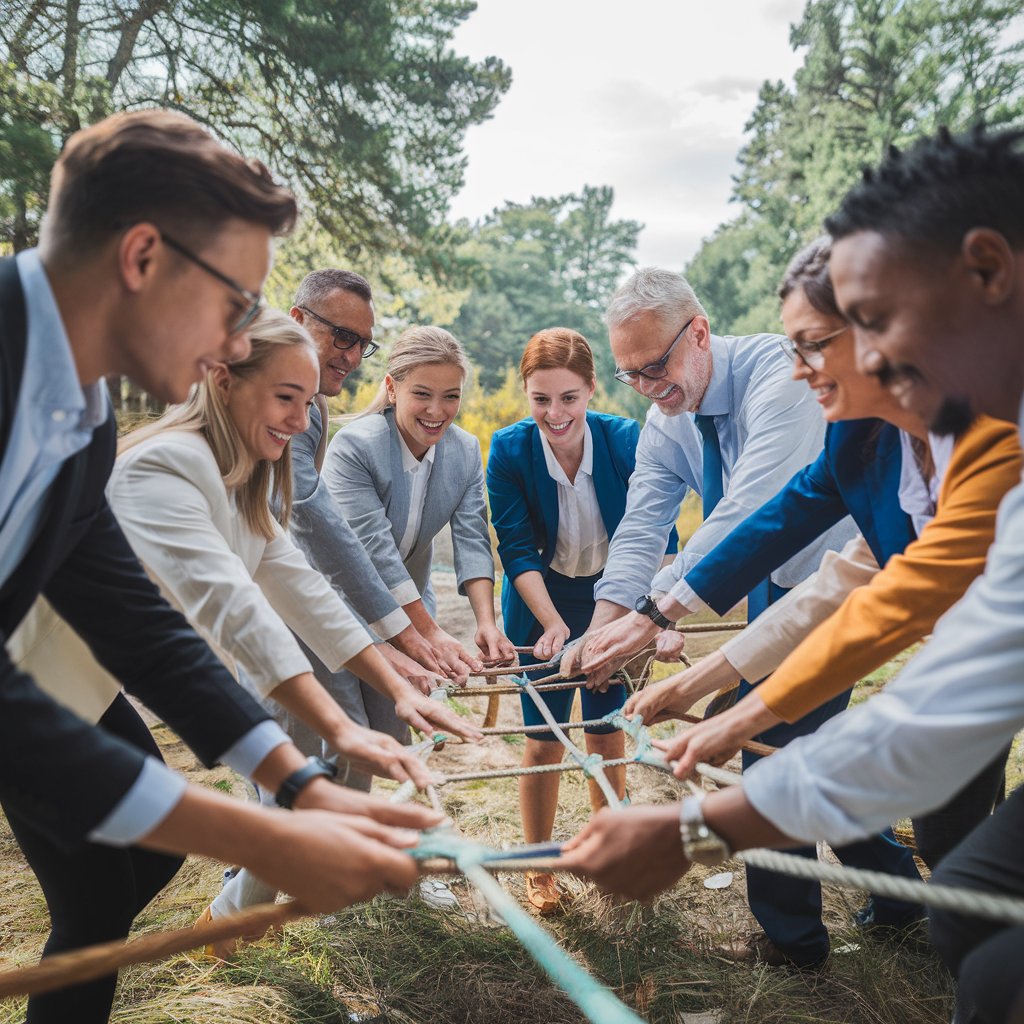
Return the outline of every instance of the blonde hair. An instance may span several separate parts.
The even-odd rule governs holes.
[[[404,331],[394,345],[388,359],[386,373],[396,382],[401,382],[415,369],[428,365],[453,365],[459,368],[465,383],[470,374],[470,364],[461,343],[448,331],[436,326],[414,326]],[[382,380],[379,389],[368,406],[352,419],[382,412],[391,407],[386,380]]]
[[[286,445],[279,461],[255,460],[247,450],[210,371],[205,378],[193,386],[185,402],[171,407],[157,420],[126,435],[119,444],[119,454],[154,436],[172,429],[193,431],[202,435],[211,448],[227,490],[236,492],[238,509],[247,525],[258,535],[271,540],[278,531],[278,524],[288,524],[292,501],[291,447]],[[274,353],[284,346],[305,346],[316,357],[316,346],[305,329],[286,314],[275,310],[265,310],[254,323],[250,333],[252,349],[248,359],[228,365],[232,377],[247,378],[260,371]]]

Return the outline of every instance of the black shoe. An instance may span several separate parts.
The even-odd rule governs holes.
[[[815,973],[821,971],[827,962],[829,955],[827,951],[821,956],[809,961],[795,959],[773,943],[764,932],[750,934],[733,952],[733,957],[736,961],[797,970],[801,972]]]
[[[888,921],[877,920],[876,906],[873,899],[870,895],[867,902],[852,915],[852,923],[865,939],[905,947],[912,952],[923,953],[934,951],[928,938],[927,917],[923,912],[918,912],[904,918]]]

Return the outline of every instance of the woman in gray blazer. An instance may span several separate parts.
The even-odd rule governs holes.
[[[324,483],[369,553],[381,577],[415,626],[444,657],[443,668],[456,677],[465,676],[464,666],[479,667],[480,663],[437,625],[435,600],[430,581],[434,537],[447,525],[451,527],[458,591],[469,598],[477,624],[475,642],[488,660],[513,656],[511,644],[496,626],[494,608],[494,563],[488,530],[480,445],[474,436],[454,425],[469,367],[461,346],[451,334],[437,327],[423,326],[408,329],[394,345],[380,390],[370,407],[337,432],[329,447],[323,469]]]

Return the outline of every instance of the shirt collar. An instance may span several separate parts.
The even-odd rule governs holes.
[[[711,334],[710,341],[712,360],[712,371],[710,380],[697,412],[702,415],[716,416],[729,414],[731,410],[731,397],[729,384],[731,373],[728,345],[719,337]]]
[[[33,364],[47,368],[37,382],[37,387],[31,400],[37,407],[62,416],[71,426],[91,430],[104,421],[108,414],[106,390],[102,379],[83,388],[79,381],[68,337],[54,296],[37,250],[29,249],[18,254],[16,258],[25,298],[27,326],[27,350],[33,353]]]
[[[538,426],[538,431],[547,468],[549,474],[555,482],[569,487],[573,486],[564,470],[557,460],[549,441],[543,431]],[[593,439],[589,422],[585,422],[583,457],[575,479],[579,481],[580,475],[593,476]]]
[[[428,466],[432,465],[435,455],[436,445],[429,446],[422,460],[416,458],[407,445],[400,431],[398,431],[398,437],[402,456],[403,470],[406,472],[418,472],[421,467],[425,465]]]

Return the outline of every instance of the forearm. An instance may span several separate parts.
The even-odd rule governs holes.
[[[411,684],[401,677],[387,662],[375,646],[369,646],[345,664],[348,670],[382,694],[395,702],[403,698],[412,689]]]
[[[281,683],[269,694],[275,701],[298,718],[321,737],[335,746],[337,737],[353,722],[311,673],[303,673]]]
[[[630,613],[633,610],[608,600],[597,600],[588,632],[592,632]]]
[[[720,651],[716,651],[682,673],[677,690],[678,703],[691,705],[703,697],[722,689],[737,685],[741,676]]]
[[[494,596],[494,585],[492,580],[483,577],[467,580],[464,585],[466,594],[471,606],[478,628],[487,627],[495,627]]]
[[[402,606],[414,628],[426,638],[437,631],[438,625],[429,613],[421,598]]]
[[[559,624],[563,621],[550,598],[542,574],[537,571],[529,571],[518,574],[513,581],[513,585],[539,624],[545,630]]]
[[[755,848],[789,848],[798,846],[802,843],[783,832],[755,809],[748,799],[741,784],[710,793],[705,799],[702,807],[705,821],[712,830],[723,838],[732,851]]]

